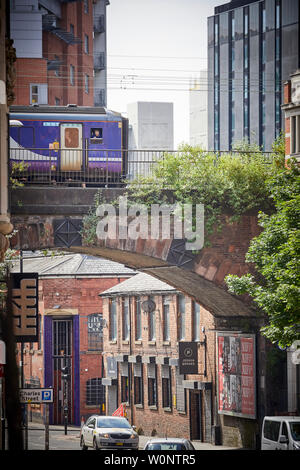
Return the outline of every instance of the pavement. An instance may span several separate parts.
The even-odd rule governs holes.
[[[197,441],[191,441],[195,449],[198,450],[209,451],[207,450],[218,451],[243,450],[243,447],[232,447],[221,445],[216,445],[208,443]],[[149,436],[139,435],[139,448],[141,451],[148,440],[153,439],[153,437]],[[80,437],[80,427],[76,426],[68,425],[67,430],[71,432],[72,431],[73,436]],[[27,424],[29,428],[44,428],[44,424],[31,422]],[[65,426],[55,425],[49,425],[49,433],[52,430],[59,430],[63,431]],[[78,433],[76,436],[76,430]],[[158,437],[160,436],[155,436]],[[170,438],[171,440],[171,435]]]

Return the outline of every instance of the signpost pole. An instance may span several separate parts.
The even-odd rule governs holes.
[[[49,450],[49,404],[46,404],[45,415],[46,413],[45,420],[45,450]]]

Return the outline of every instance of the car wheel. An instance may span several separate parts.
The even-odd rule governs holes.
[[[88,450],[88,447],[85,445],[83,436],[81,436],[81,438],[80,445],[82,450]]]
[[[97,444],[97,440],[95,437],[93,441],[93,446],[94,450],[99,450],[98,443]]]

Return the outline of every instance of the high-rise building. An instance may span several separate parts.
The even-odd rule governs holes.
[[[189,141],[190,145],[194,146],[198,146],[205,150],[208,150],[208,145],[207,110],[207,70],[201,70],[199,76],[190,87],[189,94],[190,131],[190,137]]]
[[[14,41],[17,58],[16,65],[15,104],[20,105],[40,104],[59,105],[75,104],[85,106],[106,106],[106,6],[110,4],[108,0],[75,0],[71,1],[55,0],[20,0],[12,2],[10,14],[11,24],[11,36]]]
[[[230,150],[235,142],[243,140],[259,144],[263,150],[269,151],[274,140],[284,128],[284,119],[281,109],[283,101],[283,84],[299,66],[299,0],[233,0],[230,2],[216,7],[214,16],[208,18],[208,127],[209,131],[208,140],[209,149],[222,150]]]

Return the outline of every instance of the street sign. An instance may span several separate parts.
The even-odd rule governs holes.
[[[6,348],[5,344],[1,339],[0,341],[0,364],[6,364]]]
[[[20,402],[23,403],[53,403],[53,389],[47,389],[27,388],[25,389],[20,389]]]

